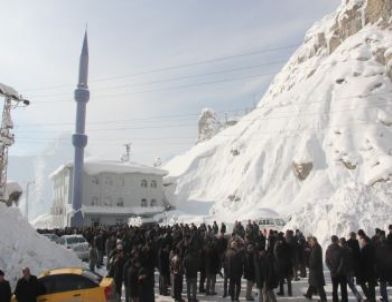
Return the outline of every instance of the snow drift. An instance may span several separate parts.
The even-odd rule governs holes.
[[[8,278],[13,286],[19,277],[21,277],[21,272],[22,268],[28,266],[34,274],[38,274],[46,270],[66,266],[81,266],[81,262],[73,252],[67,250],[63,247],[52,242],[37,233],[20,213],[19,209],[7,207],[3,204],[0,204],[0,267],[6,274],[7,280]]]
[[[167,163],[164,168],[169,171],[170,182],[176,184],[175,196],[178,209],[185,208],[189,202],[204,203],[210,214],[218,220],[239,219],[258,208],[270,208],[285,217],[292,217],[291,226],[295,226],[326,239],[326,234],[337,233],[344,236],[350,230],[362,227],[369,231],[376,225],[383,227],[391,219],[384,213],[391,213],[392,197],[392,26],[392,0],[344,0],[336,12],[316,23],[307,33],[303,44],[275,78],[256,109],[244,117],[235,125],[220,132],[209,140],[199,143],[190,150]]]

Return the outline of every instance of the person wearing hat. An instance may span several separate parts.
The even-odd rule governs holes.
[[[4,277],[4,273],[1,269],[0,272],[0,302],[10,302],[11,298],[11,288],[9,283]]]

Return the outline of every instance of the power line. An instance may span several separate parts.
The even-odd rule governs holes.
[[[225,61],[230,59],[249,56],[253,56],[259,54],[279,51],[282,50],[292,49],[300,46],[299,42],[298,44],[287,45],[278,47],[265,48],[263,49],[252,51],[239,53],[231,55],[219,57],[214,58],[205,60],[201,60],[193,62],[157,68],[133,73],[125,75],[108,77],[106,78],[99,78],[91,80],[91,82],[99,82],[112,80],[117,79],[131,78],[136,77],[142,75],[160,72],[172,70],[180,69],[193,66],[202,65],[218,62]],[[66,87],[71,87],[71,85],[56,85],[51,87],[23,89],[23,91],[27,92],[31,91],[48,90],[61,88]]]

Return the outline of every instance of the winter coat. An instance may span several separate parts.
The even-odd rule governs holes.
[[[258,289],[262,289],[264,284],[264,268],[266,264],[265,263],[265,254],[255,253],[254,258],[255,276],[256,286]]]
[[[347,246],[342,246],[343,265],[341,269],[342,274],[348,276],[354,276],[354,262],[352,250]]]
[[[109,276],[112,277],[116,287],[117,291],[120,291],[122,286],[123,280],[123,270],[125,261],[123,257],[117,256],[117,257],[111,267],[111,269],[109,273]]]
[[[138,276],[139,276],[138,283],[139,302],[153,302],[155,301],[154,290],[154,277],[153,272],[152,272],[148,269],[142,266],[139,271]]]
[[[255,282],[255,268],[254,257],[255,257],[253,252],[248,252],[248,250],[245,254],[244,261],[244,278],[249,281]]]
[[[274,259],[276,263],[276,267],[280,278],[286,278],[291,277],[293,272],[292,255],[292,251],[290,246],[287,242],[280,240],[275,243],[274,250],[273,248]]]
[[[197,253],[195,252],[188,252],[185,257],[184,260],[184,266],[186,279],[192,279],[197,278],[197,276],[199,265],[199,258]]]
[[[383,242],[376,250],[376,255],[375,266],[377,275],[380,279],[382,281],[392,282],[392,243],[387,242]]]
[[[128,282],[124,285],[127,287],[128,287],[130,297],[135,298],[136,296],[137,298],[139,294],[138,281],[138,275],[140,267],[137,265],[133,263],[128,269],[127,272],[127,276],[126,281]]]
[[[213,275],[218,273],[220,268],[220,258],[218,250],[215,245],[211,244],[205,249],[205,266],[206,274],[209,275]]]
[[[171,275],[170,274],[169,257],[169,253],[168,251],[164,249],[160,249],[159,253],[158,254],[158,267],[160,274],[167,276]]]
[[[333,243],[328,246],[326,253],[326,262],[327,266],[330,271],[331,275],[331,277],[337,277],[343,275],[344,269],[344,265],[343,250],[337,243]]]
[[[309,280],[308,278],[309,285],[317,288],[325,285],[325,280],[323,272],[322,247],[317,243],[311,250],[310,252],[309,259]]]
[[[15,293],[18,302],[35,302],[37,301],[37,297],[40,293],[40,286],[36,276],[31,275],[28,281],[24,278],[19,279],[16,286]]]
[[[360,249],[359,245],[358,240],[354,239],[350,239],[347,241],[347,245],[350,249],[352,254],[352,263],[355,276],[358,277],[359,275],[359,267],[361,255],[360,254]]]
[[[228,278],[233,279],[241,279],[243,272],[244,261],[242,252],[230,248],[226,253],[225,258],[225,262],[226,274]]]
[[[10,302],[11,298],[11,290],[10,285],[8,281],[4,280],[3,282],[0,282],[0,302]]]
[[[359,278],[360,282],[368,282],[371,284],[376,284],[375,265],[375,251],[373,245],[369,244],[366,244],[360,251]]]
[[[266,253],[265,259],[264,266],[262,269],[264,278],[264,282],[267,289],[268,290],[272,290],[276,288],[279,284],[279,274],[276,263],[273,253],[270,251]]]

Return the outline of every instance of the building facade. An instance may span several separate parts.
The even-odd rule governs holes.
[[[165,196],[162,181],[167,172],[161,169],[141,165],[129,162],[125,163],[113,161],[98,161],[86,160],[84,164],[83,181],[82,204],[81,211],[84,218],[84,225],[110,225],[126,223],[130,217],[140,216],[145,217],[150,217],[158,213],[162,212],[169,207],[169,203]],[[72,163],[62,166],[51,175],[53,183],[53,205],[51,211],[54,225],[58,227],[70,226],[71,220],[70,220],[73,215],[72,201],[73,183],[73,165]]]

